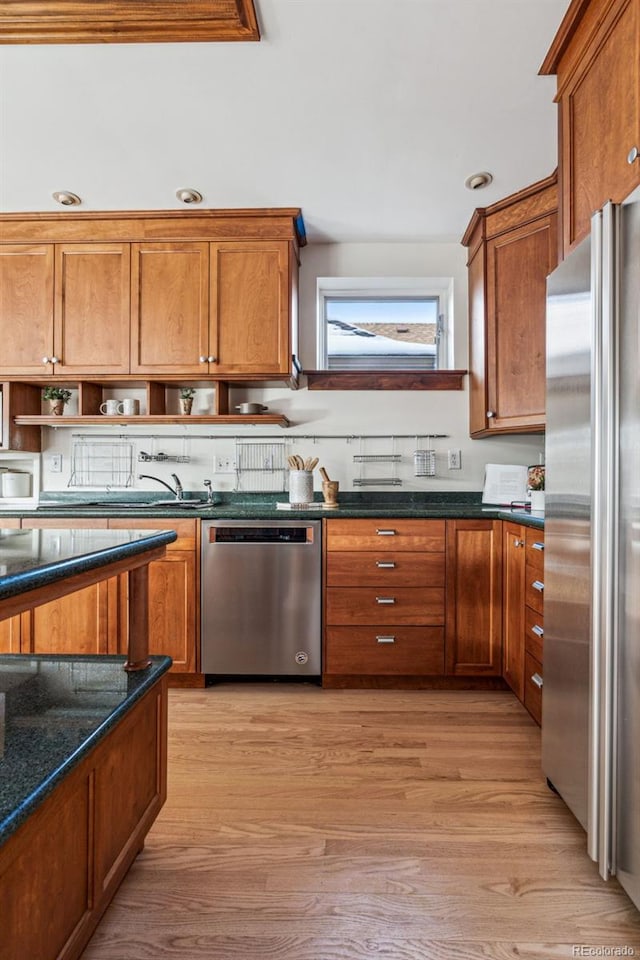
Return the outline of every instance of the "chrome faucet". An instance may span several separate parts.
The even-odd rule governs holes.
[[[184,491],[181,483],[178,477],[174,472],[171,476],[175,483],[175,488],[171,487],[170,485],[160,478],[152,475],[139,474],[137,479],[151,479],[161,484],[171,492],[175,496],[176,500],[180,501],[184,499]]]

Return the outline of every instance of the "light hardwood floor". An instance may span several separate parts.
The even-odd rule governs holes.
[[[640,916],[616,882],[603,883],[585,853],[585,835],[561,801],[549,791],[540,771],[540,733],[526,712],[510,693],[419,691],[323,691],[317,687],[273,684],[170,691],[169,799],[137,860],[85,952],[83,960],[449,960],[539,960],[606,955],[574,951],[586,947],[630,947],[640,958]]]

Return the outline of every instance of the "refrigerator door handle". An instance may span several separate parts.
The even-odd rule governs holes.
[[[601,268],[598,272],[600,296],[596,296],[594,314],[594,412],[595,438],[592,503],[605,505],[593,517],[592,591],[593,601],[592,636],[590,732],[589,815],[588,853],[598,864],[599,874],[606,880],[615,870],[614,856],[615,776],[615,674],[618,614],[618,460],[619,438],[617,390],[618,381],[617,288],[619,271],[617,259],[618,208],[611,204],[606,204],[594,232],[600,233],[600,241],[592,246],[602,249]]]

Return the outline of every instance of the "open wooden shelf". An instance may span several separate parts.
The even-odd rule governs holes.
[[[14,417],[15,426],[33,426],[72,427],[92,425],[105,425],[109,424],[122,426],[154,424],[159,425],[215,424],[220,425],[250,424],[255,425],[288,427],[290,423],[286,416],[277,414],[236,415],[232,414],[204,415],[159,414],[130,416],[90,415],[63,415],[59,416],[53,415],[18,415]]]

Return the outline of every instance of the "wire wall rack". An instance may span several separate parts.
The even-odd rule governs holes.
[[[391,449],[387,452],[366,453],[365,448],[369,438],[363,437],[359,438],[360,452],[352,456],[353,462],[359,466],[359,474],[353,478],[353,487],[372,486],[402,486],[402,480],[397,474],[398,465],[402,462],[402,456],[396,449],[397,437],[391,436]],[[390,469],[385,471],[383,464],[390,464]],[[374,440],[379,445],[379,437]],[[376,470],[374,473],[368,472],[372,469]]]
[[[236,467],[237,489],[246,491],[255,492],[281,491],[286,489],[286,482],[288,474],[286,459],[287,448],[284,441],[280,442],[260,442],[246,441],[238,439],[235,446],[236,452]]]
[[[121,440],[115,441],[76,439],[72,443],[70,480],[69,478],[68,487],[129,487],[133,480],[133,443]]]

